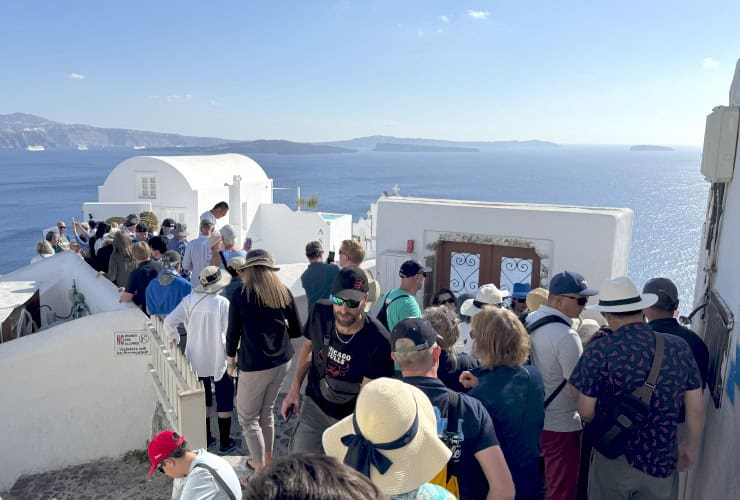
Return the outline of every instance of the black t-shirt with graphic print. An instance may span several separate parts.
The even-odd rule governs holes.
[[[390,355],[389,332],[375,319],[365,315],[363,328],[354,335],[343,335],[336,332],[332,303],[327,300],[319,300],[312,309],[308,320],[304,328],[304,337],[312,341],[312,363],[308,375],[306,395],[312,398],[325,414],[333,418],[340,419],[353,413],[355,406],[355,400],[342,404],[336,404],[326,400],[323,396],[320,387],[321,379],[325,377],[352,383],[360,384],[365,376],[370,379],[385,377],[392,377],[394,373],[393,364]],[[324,335],[328,333],[328,346],[324,345]],[[320,373],[320,368],[324,368],[324,373]]]

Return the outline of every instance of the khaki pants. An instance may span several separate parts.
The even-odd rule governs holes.
[[[290,365],[290,361],[279,366],[267,370],[239,372],[237,390],[237,410],[240,426],[251,457],[257,463],[264,464],[264,452],[272,453],[274,441],[274,406],[282,382],[285,377]]]
[[[588,487],[588,500],[672,500],[678,497],[678,476],[677,472],[666,478],[654,477],[632,467],[623,456],[613,459],[608,459],[594,449],[592,457],[589,474]]]

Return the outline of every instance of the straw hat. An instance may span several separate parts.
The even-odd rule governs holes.
[[[103,240],[107,242],[113,242],[114,237],[115,233],[119,232],[121,230],[118,228],[111,228],[108,233],[104,233]]]
[[[438,474],[449,460],[451,452],[437,435],[435,414],[429,399],[422,391],[411,385],[392,378],[379,378],[368,383],[358,395],[355,413],[339,421],[324,431],[322,442],[327,455],[352,462],[353,453],[348,454],[349,449],[345,442],[356,448],[353,442],[360,442],[362,438],[377,446],[398,440],[408,433],[407,442],[394,449],[374,449],[383,457],[391,462],[385,473],[381,473],[375,464],[369,466],[371,481],[378,486],[385,495],[394,495],[409,492],[428,482]],[[361,436],[357,435],[353,422],[354,418]],[[411,432],[415,420],[418,426],[415,433]],[[358,469],[358,463],[347,464]]]
[[[542,305],[547,303],[549,296],[549,292],[546,288],[539,287],[532,290],[527,294],[526,298],[526,302],[528,310],[532,312],[536,310]]]
[[[474,299],[469,299],[464,302],[460,309],[460,314],[467,316],[473,316],[482,310],[482,307],[489,305],[500,305],[505,297],[509,296],[510,292],[507,290],[500,290],[493,284],[487,284],[480,287]]]
[[[598,296],[599,301],[598,304],[590,305],[585,308],[602,312],[626,312],[642,310],[655,304],[658,300],[658,296],[651,293],[640,294],[633,282],[628,278],[623,276],[615,278],[604,283]]]
[[[217,266],[208,266],[203,269],[199,275],[199,285],[192,290],[196,292],[207,293],[216,293],[229,284],[232,278],[227,272],[222,272]]]
[[[275,266],[273,256],[265,250],[259,249],[249,250],[246,256],[246,259],[244,263],[238,270],[242,270],[251,267],[259,266],[266,267],[273,271],[279,271],[280,268]]]

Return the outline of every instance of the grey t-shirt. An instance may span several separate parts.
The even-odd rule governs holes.
[[[239,480],[233,468],[226,460],[203,449],[195,450],[196,457],[191,464],[190,472],[183,482],[176,480],[173,490],[173,499],[178,500],[229,500],[229,496],[207,469],[195,466],[202,463],[211,467],[216,471],[231,490],[237,500],[241,500],[242,492]],[[182,486],[181,491],[177,491],[179,482]]]
[[[583,352],[582,344],[580,338],[575,330],[561,323],[553,322],[539,328],[531,334],[532,348],[532,361],[534,366],[539,369],[542,375],[545,391],[545,398],[549,397],[564,380],[569,378]],[[566,386],[551,403],[545,411],[544,430],[559,432],[567,432],[580,431],[582,427],[581,420],[577,410],[577,403]],[[526,321],[528,325],[545,316],[556,315],[566,320],[571,324],[571,319],[559,311],[546,305],[542,306],[527,316]]]

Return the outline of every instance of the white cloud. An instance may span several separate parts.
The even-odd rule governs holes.
[[[711,57],[707,57],[709,58],[704,58],[703,63],[703,67],[706,68],[713,68],[718,67],[720,63],[716,60]]]
[[[479,11],[469,10],[468,9],[467,14],[470,18],[477,20],[486,20],[490,16],[490,12],[486,11]]]
[[[212,106],[221,106],[221,103],[218,101],[213,99],[209,101],[209,104]]]
[[[424,31],[422,30],[417,30],[417,34],[418,38],[423,38],[424,36]]]
[[[67,77],[68,79],[79,80],[83,80],[85,79],[85,75],[73,72],[73,73],[68,74]]]
[[[449,19],[448,16],[444,15],[442,15],[437,18],[441,21],[441,22],[446,24],[449,23]]]

